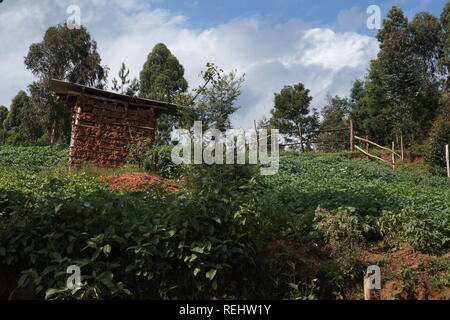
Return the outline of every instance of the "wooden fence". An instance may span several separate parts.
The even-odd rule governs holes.
[[[367,157],[372,158],[388,163],[392,165],[393,169],[395,169],[396,162],[396,158],[398,158],[402,160],[404,160],[404,152],[403,139],[401,136],[401,154],[397,153],[395,150],[395,144],[393,141],[391,148],[385,147],[378,144],[372,141],[371,141],[367,138],[365,139],[354,135],[354,139],[361,141],[366,143],[366,150],[364,150],[360,147],[355,145],[355,148],[359,151],[367,156]],[[387,160],[377,156],[369,153],[369,145],[371,145],[388,152],[391,154],[390,160]]]
[[[349,119],[349,127],[333,129],[321,130],[303,130],[301,126],[299,125],[297,130],[292,131],[278,132],[283,135],[292,134],[296,133],[299,137],[299,142],[279,144],[280,147],[300,145],[301,151],[304,152],[304,147],[305,141],[303,137],[304,134],[315,133],[340,132],[345,131],[349,131],[349,141],[348,139],[350,151],[354,151],[353,135],[354,137],[353,125],[353,121]],[[324,143],[343,143],[348,141],[346,140],[322,140],[324,141],[316,140],[312,140],[308,142],[311,144]],[[259,142],[261,140],[266,139],[272,137],[269,133],[268,136],[260,138],[251,143]],[[257,133],[256,119],[254,122],[254,127]],[[268,146],[272,146],[269,143]]]

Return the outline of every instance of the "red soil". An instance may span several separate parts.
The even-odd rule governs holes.
[[[423,267],[428,266],[433,262],[443,262],[450,259],[450,252],[440,256],[431,256],[414,250],[407,244],[403,244],[396,250],[392,252],[386,251],[381,244],[368,248],[361,248],[357,250],[359,258],[369,264],[376,264],[380,266],[382,279],[382,289],[374,292],[373,300],[388,300],[392,299],[409,300],[445,300],[450,299],[449,270],[437,271],[431,274]],[[315,246],[308,251],[299,243],[287,240],[279,240],[268,243],[262,252],[263,258],[268,262],[277,260],[280,255],[288,254],[294,261],[300,259],[309,263],[312,268],[319,268],[321,264],[334,260],[330,244],[323,247]],[[363,299],[363,278],[343,290],[345,299]]]
[[[404,161],[409,162],[424,162],[423,157],[420,156],[412,153],[410,152],[405,152],[404,155]],[[380,156],[383,159],[389,161],[391,161],[391,153],[389,152],[382,152]],[[399,158],[396,157],[396,161],[399,161]]]
[[[107,183],[109,190],[114,191],[126,192],[129,191],[148,191],[156,187],[161,187],[165,189],[169,192],[176,192],[180,190],[180,188],[175,181],[169,180],[165,180],[158,177],[142,173],[131,173],[129,174],[125,174],[113,176],[103,177],[97,179],[97,182],[102,183]]]
[[[433,262],[437,261],[442,262],[450,259],[450,252],[440,256],[431,256],[414,250],[407,244],[402,244],[396,251],[389,253],[383,252],[382,247],[374,247],[369,250],[361,250],[360,254],[364,261],[371,262],[382,261],[381,270],[382,276],[390,273],[396,275],[382,283],[382,288],[379,293],[379,298],[383,300],[387,300],[395,298],[404,300],[444,300],[450,298],[450,287],[443,284],[434,285],[432,280],[441,277],[448,277],[448,270],[442,271],[432,275],[420,270],[419,266],[426,266]],[[408,269],[413,270],[414,274],[411,279],[406,278],[398,275]]]

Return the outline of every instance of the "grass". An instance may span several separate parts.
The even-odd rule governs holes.
[[[96,178],[106,176],[111,176],[131,173],[138,172],[142,172],[142,169],[134,165],[130,164],[126,164],[120,167],[114,168],[101,167],[90,163],[85,163],[85,164],[78,166],[75,168],[71,169],[71,172],[78,174],[83,174],[91,178]]]

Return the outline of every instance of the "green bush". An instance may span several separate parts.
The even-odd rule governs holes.
[[[367,221],[366,217],[361,217],[355,214],[355,208],[340,208],[330,212],[319,207],[314,218],[315,226],[323,235],[325,241],[330,244],[337,262],[344,274],[352,280],[363,274],[364,268],[364,264],[355,249],[363,244],[365,240],[364,233],[369,232],[372,227]]]
[[[172,162],[171,153],[174,146],[158,146],[148,142],[141,142],[129,146],[129,154],[127,160],[128,163],[136,165],[140,168],[143,169],[149,173],[157,174],[164,178],[174,178],[180,176],[184,169],[182,165],[177,165]]]
[[[386,244],[390,247],[396,247],[403,242],[409,243],[413,249],[433,253],[438,253],[440,249],[448,247],[450,240],[450,218],[448,215],[440,217],[435,214],[431,214],[422,215],[416,211],[414,206],[404,208],[398,213],[389,212],[389,211],[384,212],[381,218],[377,222],[379,230],[383,236]]]
[[[25,136],[26,135],[17,129],[15,128],[9,131],[8,132],[8,136],[6,140],[6,145],[13,146],[26,146],[30,145],[29,139]]]
[[[446,166],[445,157],[445,145],[450,143],[450,122],[442,119],[438,119],[435,123],[431,131],[430,137],[429,144],[426,156],[426,161],[436,168],[439,172],[446,172],[443,170],[439,170],[439,168],[443,168]]]
[[[146,159],[144,161],[143,166],[146,171],[152,173],[156,173],[161,176],[165,178],[172,178],[179,177],[183,171],[183,165],[177,165],[172,161],[171,154],[173,147],[171,146],[155,146],[148,154]]]
[[[153,189],[147,192],[115,193],[94,182],[94,177],[82,172],[69,172],[62,166],[54,166],[67,159],[67,147],[0,147],[0,284],[4,275],[21,287],[30,289],[37,298],[60,299],[215,299],[306,299],[339,297],[344,282],[359,275],[363,268],[358,256],[351,250],[362,243],[388,239],[399,242],[407,241],[416,249],[431,252],[448,250],[450,234],[450,185],[448,179],[426,174],[408,173],[364,161],[353,161],[338,157],[282,153],[280,161],[280,172],[272,176],[259,176],[258,166],[224,165],[191,165],[183,173],[186,181],[181,192],[171,194],[162,189]],[[278,252],[269,262],[260,254],[270,241],[287,239],[305,249],[329,242],[342,254],[335,262],[317,264],[316,259],[287,250]],[[65,290],[66,268],[73,264],[81,266],[83,287],[75,291]],[[16,298],[17,289],[11,298]]]
[[[234,186],[216,182],[226,180],[227,172],[217,172],[215,168],[207,168],[213,171],[207,176],[220,178],[206,181],[195,189],[176,195],[170,194],[159,188],[146,193],[141,192],[118,194],[106,190],[100,185],[95,185],[83,176],[38,174],[30,181],[24,181],[25,173],[18,173],[14,182],[4,180],[0,187],[0,268],[8,273],[21,272],[19,287],[32,287],[36,297],[54,299],[130,298],[143,299],[208,299],[227,295],[240,296],[242,276],[255,267],[256,246],[251,236],[252,214],[242,208],[246,198],[228,189]],[[82,289],[72,291],[65,289],[66,269],[68,265],[79,265],[82,271]]]
[[[153,145],[151,142],[143,141],[145,142],[140,142],[133,144],[128,145],[128,153],[127,162],[134,165],[138,166],[139,168],[143,168],[144,164],[144,161],[148,158],[151,151],[152,151]]]

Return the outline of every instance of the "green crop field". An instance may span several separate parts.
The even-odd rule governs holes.
[[[395,171],[381,164],[329,155],[282,153],[279,174],[264,177],[252,166],[194,166],[183,169],[185,177],[180,193],[170,193],[159,187],[146,192],[112,192],[104,185],[95,182],[95,176],[82,170],[70,171],[66,168],[67,148],[61,147],[0,148],[0,276],[0,294],[7,295],[15,289],[13,298],[26,296],[54,299],[117,298],[158,299],[235,299],[317,299],[352,298],[348,288],[358,288],[362,274],[369,262],[353,254],[359,248],[367,249],[375,245],[382,246],[386,254],[403,244],[431,257],[439,257],[450,252],[450,179],[407,171]],[[82,269],[83,283],[80,289],[65,289],[66,267],[77,264]],[[440,268],[439,278],[433,278],[443,293],[448,287],[448,269]],[[332,253],[325,259],[320,251],[330,245]]]

